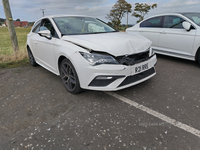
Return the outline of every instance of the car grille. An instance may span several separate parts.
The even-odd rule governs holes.
[[[148,70],[135,75],[126,77],[126,78],[118,87],[124,86],[135,82],[145,78],[155,73],[155,71],[154,67]]]
[[[131,55],[126,56],[122,56],[116,57],[116,59],[119,63],[120,64],[124,65],[131,66],[138,63],[142,62],[149,59],[149,50],[145,52],[144,52]]]

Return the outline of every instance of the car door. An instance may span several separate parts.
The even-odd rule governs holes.
[[[172,15],[168,15],[170,16],[165,16],[164,20],[163,27],[160,31],[159,42],[159,49],[156,50],[158,51],[169,54],[170,55],[174,55],[182,58],[191,56],[193,45],[194,40],[196,33],[196,31],[194,27],[189,31],[187,31],[183,28],[182,24],[185,20],[178,16]]]
[[[47,69],[53,72],[57,71],[56,70],[56,67],[55,52],[58,47],[56,44],[59,39],[55,30],[52,24],[49,19],[43,19],[41,23],[40,30],[40,31],[45,30],[50,30],[51,32],[52,38],[49,39],[49,38],[42,36],[38,34],[37,35],[37,40],[35,40],[35,49],[36,53],[35,53],[37,60],[40,64],[41,65]]]
[[[37,41],[38,37],[38,32],[40,28],[41,20],[37,22],[36,22],[32,29],[32,31],[27,35],[27,39],[30,41],[28,41],[32,54],[33,52],[34,57],[35,57],[37,52],[35,51],[36,47],[35,48],[36,44],[35,46],[35,41]]]
[[[161,16],[157,16],[159,17],[155,17],[148,19],[141,23],[140,24],[139,34],[147,38],[152,41],[152,45],[153,49],[157,49],[157,48],[159,45],[159,38],[161,27],[162,29],[163,17]]]

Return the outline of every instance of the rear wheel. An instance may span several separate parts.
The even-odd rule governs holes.
[[[68,92],[72,93],[73,94],[77,94],[81,92],[81,90],[79,80],[75,69],[72,64],[69,60],[65,58],[66,59],[63,59],[59,67],[60,73],[61,78],[64,85]]]
[[[37,64],[33,55],[29,47],[27,48],[29,60],[32,66],[37,66]]]

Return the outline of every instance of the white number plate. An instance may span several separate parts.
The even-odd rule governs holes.
[[[145,64],[144,64],[140,66],[135,67],[133,72],[138,73],[142,72],[149,69],[148,63],[147,63]]]

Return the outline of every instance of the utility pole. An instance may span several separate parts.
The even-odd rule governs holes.
[[[46,9],[41,9],[43,14],[43,18],[44,16],[44,10]]]
[[[127,23],[126,28],[128,28],[128,10],[127,13]]]
[[[6,22],[8,27],[9,32],[12,45],[14,53],[16,53],[19,49],[17,38],[17,37],[14,25],[11,11],[10,7],[9,0],[2,0],[5,14],[6,18]]]

